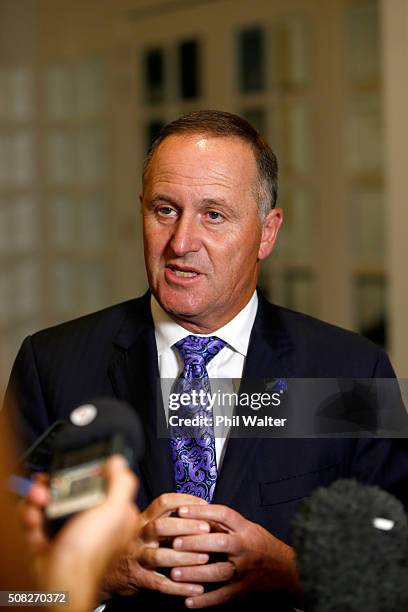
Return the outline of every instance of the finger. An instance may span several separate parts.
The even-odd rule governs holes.
[[[49,502],[49,498],[50,498],[48,486],[46,484],[49,478],[44,474],[37,474],[29,491],[25,499],[21,500],[17,507],[17,513],[24,529],[33,529],[43,525],[43,510]]]
[[[235,573],[235,567],[230,561],[206,564],[202,566],[188,567],[174,567],[171,571],[171,578],[176,581],[187,582],[223,582],[231,579]]]
[[[162,574],[154,571],[142,568],[141,573],[141,577],[144,587],[145,588],[167,594],[186,597],[193,596],[197,596],[203,593],[204,589],[202,585],[183,583],[178,583],[174,582]]]
[[[142,552],[139,560],[142,565],[149,568],[162,567],[169,567],[194,565],[199,565],[207,563],[209,558],[208,554],[185,552],[177,552],[168,548],[146,548]]]
[[[24,529],[28,530],[32,530],[43,526],[44,519],[42,510],[36,506],[28,503],[27,502],[23,508],[22,506],[21,513],[21,522]]]
[[[40,489],[38,501],[41,501],[41,505],[26,499],[19,506],[18,511],[20,518],[20,522],[24,531],[25,539],[30,550],[35,553],[40,552],[49,545],[49,540],[44,530],[44,516],[43,509],[44,503],[48,498],[48,490],[44,487],[36,484],[32,486]],[[34,492],[34,499],[36,499],[37,492]]]
[[[39,507],[44,508],[48,504],[50,496],[49,490],[47,485],[39,482],[35,481],[31,487],[26,497],[26,501]]]
[[[229,534],[221,532],[217,532],[204,535],[189,535],[180,537],[178,536],[173,542],[173,549],[180,551],[199,552],[223,552],[229,554],[238,554],[240,549],[238,540],[235,534]]]
[[[50,543],[43,530],[39,528],[28,531],[25,536],[25,540],[30,551],[36,554],[38,554],[47,549]]]
[[[207,505],[206,501],[193,495],[174,493],[165,493],[156,498],[147,508],[144,513],[146,520],[152,520],[171,512],[176,511],[179,506],[187,505]]]
[[[215,521],[208,521],[208,522],[210,526],[210,532],[219,532],[228,533],[232,531],[226,527]]]
[[[148,522],[143,529],[141,537],[146,541],[153,540],[159,540],[163,538],[181,535],[197,534],[210,532],[210,527],[208,523],[202,521],[168,517],[164,517]]]
[[[135,475],[131,472],[125,459],[119,455],[114,455],[108,459],[105,465],[104,470],[106,477],[106,492],[108,500],[119,504],[131,501],[135,498],[138,486],[138,481]]]
[[[244,589],[241,583],[237,581],[237,583],[230,584],[219,589],[200,595],[187,598],[185,604],[187,608],[204,608],[225,603],[242,593]]]
[[[243,517],[237,512],[227,506],[207,504],[202,506],[192,505],[183,505],[178,508],[178,513],[180,517],[194,519],[198,519],[214,521],[234,531],[239,531],[248,520]]]

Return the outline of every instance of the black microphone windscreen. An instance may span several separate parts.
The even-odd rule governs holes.
[[[98,398],[90,401],[74,410],[70,416],[70,422],[61,429],[53,444],[53,451],[72,451],[114,435],[120,435],[124,441],[133,451],[136,460],[141,458],[144,448],[144,437],[142,425],[138,416],[133,408],[128,404],[113,398]]]
[[[319,489],[306,500],[294,524],[294,544],[297,554],[299,573],[304,594],[304,609],[311,612],[360,612],[365,610],[371,612],[405,612],[408,608],[408,533],[407,518],[402,505],[396,498],[377,487],[363,485],[353,480],[339,480],[328,487]]]

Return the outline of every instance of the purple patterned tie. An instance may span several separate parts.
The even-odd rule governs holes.
[[[217,474],[214,433],[212,419],[212,411],[208,411],[208,403],[197,402],[179,409],[179,416],[193,417],[197,416],[206,417],[206,426],[190,428],[189,436],[183,435],[183,427],[173,427],[171,431],[171,446],[174,472],[177,492],[192,494],[211,502],[216,484]],[[216,337],[200,337],[189,335],[175,344],[184,361],[184,368],[180,376],[175,382],[172,392],[180,394],[186,393],[193,397],[192,390],[199,394],[202,390],[206,394],[211,392],[208,374],[206,367],[211,360],[227,344],[222,340]]]

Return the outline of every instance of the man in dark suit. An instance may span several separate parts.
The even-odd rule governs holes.
[[[384,352],[356,335],[268,303],[256,289],[259,262],[271,253],[282,221],[282,211],[276,207],[277,163],[269,146],[245,120],[227,113],[201,110],[165,126],[152,148],[145,165],[142,198],[145,258],[151,294],[36,334],[24,342],[14,366],[10,390],[19,408],[27,441],[39,435],[54,419],[67,417],[72,408],[96,396],[116,396],[134,405],[145,425],[147,446],[139,474],[141,483],[139,500],[144,526],[139,541],[131,544],[128,555],[105,582],[107,594],[138,595],[116,599],[109,605],[123,607],[163,602],[170,609],[197,608],[222,604],[233,611],[266,599],[282,611],[296,602],[298,583],[294,553],[291,547],[290,525],[302,499],[315,489],[340,477],[355,477],[365,482],[376,483],[403,498],[408,468],[408,459],[403,445],[388,440],[350,439],[226,439],[205,438],[205,449],[173,432],[171,441],[157,437],[157,428],[166,427],[168,397],[159,380],[168,378],[189,385],[196,378],[264,378],[315,377],[348,378],[393,377],[393,371]],[[168,576],[162,574],[162,567],[172,568]]]

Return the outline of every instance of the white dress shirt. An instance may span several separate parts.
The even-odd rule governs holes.
[[[250,337],[258,306],[258,298],[256,290],[247,304],[234,318],[221,328],[209,334],[192,334],[201,337],[216,336],[226,342],[226,346],[207,364],[207,371],[210,379],[215,378],[223,379],[222,390],[228,393],[238,391],[233,380],[241,379],[247,353]],[[153,295],[151,301],[151,307],[155,330],[155,336],[158,354],[158,365],[162,386],[163,402],[166,418],[168,420],[170,390],[174,381],[182,372],[184,365],[180,353],[173,345],[180,340],[193,333],[174,322],[162,308]],[[229,428],[225,427],[222,431],[222,438],[217,434],[215,444],[217,467],[220,469],[225,450]]]

